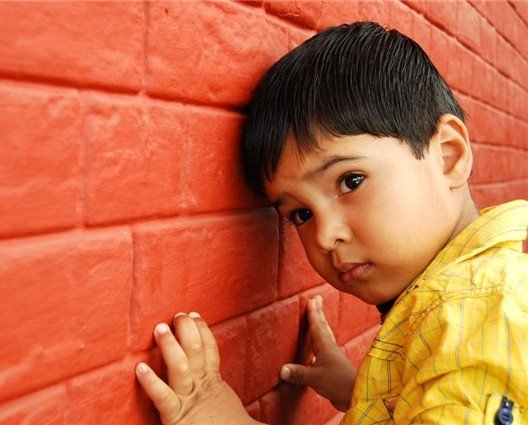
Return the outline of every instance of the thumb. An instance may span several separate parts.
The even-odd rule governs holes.
[[[314,374],[314,368],[309,366],[305,366],[294,364],[287,364],[283,365],[280,371],[280,376],[284,381],[292,383],[299,385],[308,386],[313,386],[313,382],[316,381]]]

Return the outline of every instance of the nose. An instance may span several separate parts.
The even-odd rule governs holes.
[[[325,214],[321,217],[316,218],[316,242],[319,250],[326,253],[335,250],[340,243],[349,243],[352,238],[352,232],[343,217],[334,212],[334,213]]]

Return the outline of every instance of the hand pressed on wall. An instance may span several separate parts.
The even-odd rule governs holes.
[[[204,320],[196,312],[189,315],[179,314],[173,320],[175,335],[173,335],[168,325],[163,323],[158,324],[154,331],[154,336],[167,368],[168,384],[162,380],[144,363],[137,364],[136,371],[138,380],[158,410],[163,425],[187,424],[218,425],[246,425],[259,423],[249,416],[235,392],[221,377],[219,370],[220,360],[216,340]]]
[[[330,400],[334,407],[342,411],[348,410],[356,377],[357,371],[338,346],[334,335],[325,317],[321,296],[317,296],[308,302],[307,308],[309,328],[309,333],[315,358],[309,366],[290,364],[284,365],[281,370],[281,378],[287,382],[312,387],[317,393]]]

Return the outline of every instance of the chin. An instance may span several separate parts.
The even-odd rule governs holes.
[[[399,295],[384,294],[376,293],[359,293],[350,291],[345,289],[344,291],[354,296],[364,302],[371,305],[380,305],[392,300]]]

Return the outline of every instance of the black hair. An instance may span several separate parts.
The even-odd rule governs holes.
[[[283,57],[270,68],[259,83],[249,107],[249,114],[244,127],[242,158],[246,179],[259,194],[264,195],[264,179],[270,180],[277,168],[287,135],[291,134],[301,155],[319,148],[315,134],[319,137],[366,134],[381,137],[394,137],[409,145],[416,158],[423,158],[440,116],[445,113],[453,114],[464,122],[464,112],[447,85],[422,48],[410,38],[393,29],[388,30],[376,23],[367,21],[330,27],[312,37]]]

